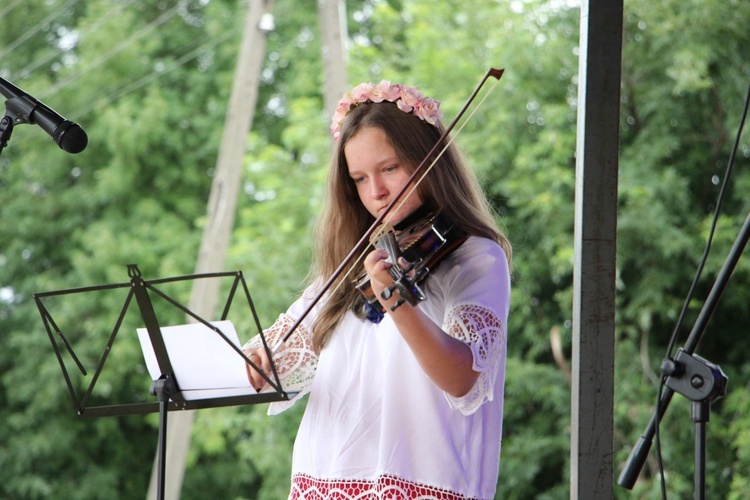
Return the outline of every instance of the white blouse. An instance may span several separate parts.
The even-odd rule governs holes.
[[[285,391],[300,391],[291,402],[271,403],[268,414],[281,412],[307,393],[311,394],[294,445],[291,498],[381,499],[386,498],[454,499],[473,498],[488,499],[494,497],[498,476],[502,426],[508,312],[510,300],[510,277],[506,255],[494,241],[471,236],[433,271],[422,286],[427,299],[417,305],[448,334],[466,343],[472,349],[474,370],[481,374],[471,392],[458,399],[443,392],[426,376],[388,314],[377,324],[347,313],[318,357],[311,349],[311,324],[322,306],[319,302],[274,357]],[[275,345],[307,307],[314,294],[309,288],[265,333],[270,346]],[[247,345],[260,345],[258,338]]]

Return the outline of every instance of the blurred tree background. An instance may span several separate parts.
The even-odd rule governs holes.
[[[157,441],[157,415],[78,419],[32,296],[36,292],[127,281],[126,265],[137,262],[146,279],[190,274],[194,268],[246,7],[245,0],[5,0],[0,7],[0,75],[83,126],[89,134],[89,147],[78,156],[61,152],[37,126],[17,126],[0,162],[0,498],[138,498],[145,496]],[[349,84],[383,79],[412,84],[440,100],[450,121],[490,66],[507,69],[499,85],[458,139],[482,180],[514,245],[514,276],[502,462],[497,499],[568,499],[570,398],[567,360],[570,351],[579,9],[574,1],[346,0]],[[621,115],[615,401],[615,477],[653,412],[660,364],[706,242],[750,78],[750,4],[740,0],[628,0],[625,5]],[[330,148],[317,15],[314,2],[276,0],[253,131],[248,135],[240,208],[225,270],[242,269],[263,323],[267,327],[302,289],[310,256],[310,228],[319,203]],[[291,448],[302,405],[277,417],[267,417],[265,406],[201,410],[196,417],[182,498],[285,498],[288,486]],[[729,377],[728,395],[714,404],[709,428],[707,487],[712,499],[750,497],[750,426],[748,313],[750,263],[741,259],[697,352],[722,367]],[[748,212],[750,137],[744,132],[712,250],[677,342],[683,342]],[[75,304],[60,299],[52,313],[84,349],[84,362],[95,362],[125,295],[97,294]],[[677,396],[660,428],[669,495],[682,498],[692,495],[693,435],[688,403]],[[112,371],[99,398],[111,401],[144,400],[148,385],[135,335],[124,327],[107,366]],[[633,492],[615,486],[616,498],[655,498],[660,490],[654,451]]]

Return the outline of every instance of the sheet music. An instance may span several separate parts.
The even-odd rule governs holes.
[[[243,395],[257,393],[247,378],[246,361],[216,332],[201,323],[161,327],[160,329],[175,377],[184,397],[190,400]],[[154,381],[162,376],[148,333],[145,328],[139,328],[137,332],[148,371]],[[240,347],[239,339],[234,326],[231,321],[210,322],[223,333],[235,346]]]

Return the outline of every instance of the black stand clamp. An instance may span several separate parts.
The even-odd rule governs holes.
[[[679,349],[675,359],[666,361],[663,365],[663,373],[668,376],[665,383],[667,387],[682,395],[691,401],[691,418],[695,425],[694,484],[694,500],[704,500],[706,496],[705,478],[706,468],[706,425],[710,418],[710,411],[711,403],[725,395],[728,379],[719,366],[712,363],[698,356],[687,353],[683,349]]]

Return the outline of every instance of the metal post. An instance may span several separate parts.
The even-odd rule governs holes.
[[[619,127],[619,112],[623,8],[623,0],[584,0],[581,7],[578,115],[576,167],[575,236],[571,421],[571,499],[613,499],[613,412],[617,194]]]

